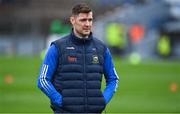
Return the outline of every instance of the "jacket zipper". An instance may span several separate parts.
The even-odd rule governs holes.
[[[84,77],[84,85],[85,89],[84,87],[85,91],[85,99],[84,97],[85,103],[85,112],[87,112],[87,91],[86,93],[87,89],[86,85],[87,86],[86,84],[87,82],[85,70],[85,62],[86,64],[85,58],[86,60],[85,53],[86,55],[85,50],[85,41],[84,39],[83,50],[83,59],[84,63],[83,61],[84,65],[83,64],[84,68],[83,66],[84,70],[84,73],[83,71]]]

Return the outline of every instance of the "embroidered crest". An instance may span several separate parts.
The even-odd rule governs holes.
[[[93,55],[92,63],[94,64],[98,64],[99,62],[98,56],[97,55]]]

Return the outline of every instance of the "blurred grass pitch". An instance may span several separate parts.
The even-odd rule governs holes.
[[[114,57],[113,59],[118,74],[120,79],[118,88],[113,98],[110,102],[106,107],[106,114],[115,113],[149,113],[175,113],[180,112],[180,92],[178,86],[180,83],[180,61],[155,61],[148,63],[143,63],[141,57],[135,53],[132,57],[132,63],[128,62],[122,62],[122,59]],[[37,81],[42,60],[37,57],[22,57],[10,58],[0,57],[0,113],[49,113],[53,113],[49,106],[49,101],[48,97],[43,94],[37,87]],[[103,89],[105,86],[104,79],[102,85]],[[135,64],[139,64],[135,66]]]

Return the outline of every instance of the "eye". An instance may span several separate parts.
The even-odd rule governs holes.
[[[92,22],[93,19],[91,18],[89,19],[81,19],[78,21],[84,22],[89,21],[87,22]]]
[[[80,19],[81,22],[83,22],[87,21],[87,19]]]
[[[92,22],[93,19],[88,19],[89,22]]]

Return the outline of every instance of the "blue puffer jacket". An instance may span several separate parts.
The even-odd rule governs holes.
[[[96,39],[92,37],[92,35],[87,39],[82,40],[82,39],[77,38],[74,34],[71,34],[67,36],[52,43],[53,44],[57,47],[60,55],[59,56],[59,62],[58,67],[54,75],[53,82],[52,82],[57,91],[62,95],[62,107],[59,108],[65,112],[86,113],[101,113],[105,107],[106,103],[102,93],[101,90],[101,84],[103,71],[104,57],[106,49],[105,45],[104,45],[99,41]],[[52,106],[53,108],[53,103]]]
[[[82,113],[101,113],[102,111],[112,98],[118,86],[118,76],[114,67],[112,57],[109,50],[106,46],[96,39],[91,35],[86,39],[81,39],[77,37],[72,33],[65,37],[52,43],[46,54],[45,58],[41,67],[41,71],[38,80],[38,86],[46,96],[50,99],[51,103],[51,107],[55,113]],[[106,87],[103,91],[103,94],[100,90],[101,86],[102,75],[103,73],[106,81]]]

